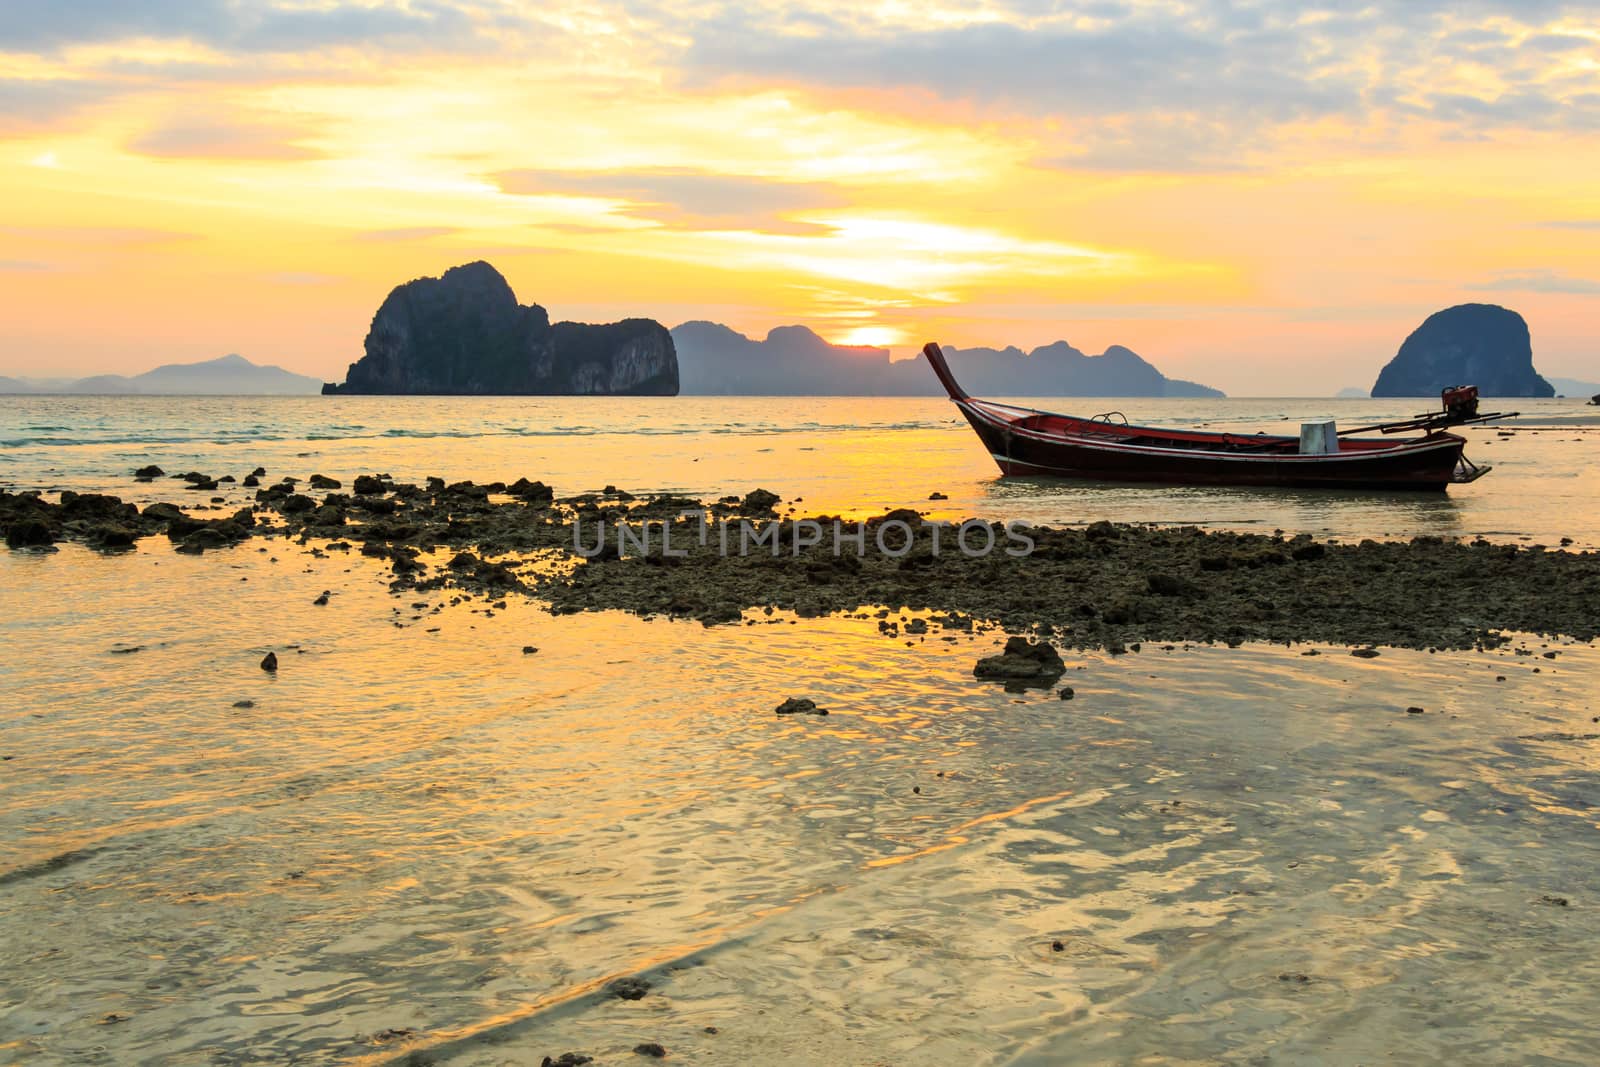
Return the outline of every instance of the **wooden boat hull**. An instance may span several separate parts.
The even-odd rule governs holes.
[[[1278,487],[1440,491],[1456,480],[1465,440],[1449,434],[1389,448],[1325,455],[1228,453],[1106,444],[1054,437],[1000,424],[963,402],[957,402],[1003,474],[1179,484],[1280,486]]]
[[[1318,488],[1440,491],[1453,482],[1470,481],[1488,470],[1463,460],[1464,438],[1432,427],[1420,436],[1400,439],[1346,436],[1336,438],[1336,451],[1301,452],[1299,438],[1126,425],[1103,417],[1087,419],[972,398],[959,387],[938,345],[929,343],[923,350],[935,373],[1005,475],[1048,476],[1125,482]]]

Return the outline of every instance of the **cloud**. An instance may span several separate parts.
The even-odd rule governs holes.
[[[0,137],[57,128],[87,108],[131,97],[207,92],[215,85],[251,86],[379,84],[393,80],[399,61],[484,64],[484,57],[496,55],[503,71],[574,52],[578,45],[555,19],[559,12],[539,7],[524,8],[511,0],[0,0],[0,57],[27,59],[21,64],[0,64]],[[226,158],[308,158],[306,150],[282,145],[266,151],[257,137],[242,144],[215,131],[178,129],[135,142],[153,155],[188,154],[192,143]]]
[[[467,44],[478,35],[480,24],[493,24],[493,19],[480,19],[478,5],[433,0],[369,3],[337,2],[315,6],[271,0],[11,0],[0,6],[0,39],[10,51],[48,52],[72,45],[135,39],[184,39],[231,51],[258,52],[289,52],[332,47],[392,46],[406,43],[440,48]]]
[[[997,0],[981,8],[929,17],[923,9],[840,5],[798,13],[784,4],[726,6],[681,28],[689,42],[678,71],[688,86],[783,86],[816,91],[870,91],[911,111],[926,111],[931,100],[949,116],[1044,118],[1076,144],[1051,162],[1070,165],[1195,170],[1211,169],[1281,126],[1329,119],[1373,129],[1385,118],[1431,121],[1476,132],[1528,127],[1579,130],[1600,127],[1592,70],[1568,63],[1595,41],[1551,28],[1596,23],[1592,5],[1539,0],[1377,0],[1359,5],[1291,0],[1190,0],[1182,4],[1111,0],[1069,6]],[[1168,121],[1171,135],[1186,121],[1204,134],[1161,154],[1172,136],[1118,142],[1104,133],[1106,122]]]
[[[0,135],[27,133],[40,130],[105,98],[112,86],[102,81],[85,79],[36,79],[0,77]]]
[[[47,272],[55,269],[51,264],[35,261],[0,259],[0,273],[32,273]]]
[[[458,49],[474,43],[478,26],[469,6],[433,0],[411,0],[407,3],[374,5],[343,3],[315,8],[268,5],[259,18],[242,26],[235,41],[239,47],[255,51],[286,52],[332,47],[357,47],[375,44],[390,46],[402,44]]]
[[[1103,122],[1078,132],[1070,153],[1036,159],[1033,165],[1049,170],[1074,171],[1216,174],[1245,172],[1255,169],[1235,133],[1223,124],[1153,115]]]
[[[1446,48],[1453,51],[1472,49],[1488,46],[1504,48],[1513,44],[1513,38],[1503,30],[1486,27],[1473,27],[1449,33],[1442,38],[1440,43]]]
[[[825,183],[790,182],[759,177],[722,175],[670,168],[620,172],[578,172],[523,169],[504,171],[491,176],[502,191],[517,195],[557,195],[591,197],[626,202],[621,213],[679,228],[758,231],[772,233],[825,233],[827,228],[783,218],[783,214],[841,206],[846,202],[839,190]]]
[[[1556,33],[1534,34],[1522,42],[1520,47],[1536,49],[1547,52],[1566,52],[1581,49],[1594,49],[1598,43],[1594,40],[1583,36]]]
[[[200,37],[227,32],[228,5],[220,0],[142,0],[136,4],[121,0],[13,0],[0,6],[0,38],[11,51],[54,49],[69,44],[137,37]]]
[[[1600,219],[1577,219],[1573,220],[1554,220],[1542,222],[1537,225],[1544,228],[1586,231],[1600,231]]]
[[[1561,102],[1543,94],[1532,92],[1514,92],[1485,97],[1454,93],[1439,93],[1430,97],[1431,111],[1435,116],[1446,120],[1472,124],[1482,121],[1498,126],[1547,126],[1560,117],[1563,109]]]
[[[1475,141],[1515,129],[1589,132],[1600,128],[1600,96],[1593,67],[1600,21],[1594,0],[1103,0],[988,0],[982,5],[861,4],[842,0],[679,0],[572,0],[534,5],[497,0],[0,0],[0,51],[60,58],[73,46],[98,46],[59,81],[0,78],[0,134],[46,126],[111,96],[202,85],[379,82],[408,59],[510,78],[564,63],[595,78],[628,76],[674,92],[775,90],[838,100],[850,111],[874,110],[966,127],[1018,119],[1050,133],[1036,155],[1052,168],[1189,173],[1240,170],[1285,127],[1331,121],[1362,137],[1387,136],[1396,123],[1432,123],[1439,137]],[[211,120],[158,128],[135,139],[134,148],[149,155],[303,160],[317,155],[294,135]],[[781,214],[824,204],[746,208],[718,207],[683,190],[646,188],[608,197],[629,202],[628,214],[669,225],[797,228]]]
[[[1600,282],[1571,276],[1557,271],[1539,269],[1499,273],[1493,280],[1467,287],[1476,291],[1497,291],[1572,294],[1600,294]]]
[[[919,86],[940,96],[1031,113],[1109,115],[1162,107],[1280,121],[1313,118],[1349,110],[1359,103],[1362,79],[1334,63],[1312,60],[1302,42],[1274,31],[1214,35],[1176,22],[1133,20],[1084,30],[1065,23],[1040,27],[995,23],[864,36],[844,27],[806,36],[736,21],[697,32],[687,59],[687,68],[711,78],[722,75],[885,90]]]
[[[298,141],[312,135],[312,131],[275,122],[236,118],[191,116],[179,118],[140,134],[127,143],[127,148],[136,154],[167,158],[295,161],[326,157],[321,151],[303,146]]]
[[[387,243],[398,243],[427,240],[460,232],[458,228],[445,226],[416,226],[358,232],[352,236],[354,240],[362,242]]]

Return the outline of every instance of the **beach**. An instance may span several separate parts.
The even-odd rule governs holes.
[[[491,0],[0,2],[0,975],[0,1067],[1235,1067],[1594,1067],[1600,1011],[1600,318],[1600,5],[1575,3],[1022,3],[544,4]]]
[[[757,467],[772,435],[715,434],[749,478],[700,485],[677,459],[561,477],[531,465],[407,468],[405,446],[352,469],[307,440],[53,447],[57,473],[8,484],[4,509],[35,510],[52,543],[0,554],[4,610],[3,883],[0,1056],[18,1062],[538,1064],[568,1055],[606,1062],[752,1063],[1435,1062],[1443,1058],[1584,1063],[1596,989],[1593,844],[1597,741],[1591,513],[1547,508],[1507,464],[1527,521],[1497,537],[1374,501],[1302,526],[1158,524],[1150,515],[1036,513],[1027,556],[1005,556],[1007,508],[975,507],[952,468],[847,506],[796,465],[782,482]],[[677,522],[674,550],[586,560],[574,551],[575,525]],[[1057,648],[1062,672],[1042,686],[975,677],[975,666],[1017,637]],[[770,524],[784,551],[723,554],[714,531],[701,545],[691,503],[722,524]],[[998,537],[990,554],[930,553],[925,523],[977,518]],[[866,524],[855,568],[828,542],[792,550],[802,520]],[[892,520],[914,530],[922,554],[882,556],[875,535]],[[936,424],[921,432],[958,452],[964,430]],[[236,479],[192,490],[186,473]],[[792,698],[828,714],[777,713]],[[1451,505],[1467,509],[1501,470]]]

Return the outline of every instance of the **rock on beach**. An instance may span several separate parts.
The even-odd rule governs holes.
[[[1051,686],[1065,671],[1065,664],[1053,646],[1047,642],[1033,642],[1024,637],[1015,636],[1008,639],[1001,654],[980,659],[974,666],[973,673],[978,679],[1043,687]]]

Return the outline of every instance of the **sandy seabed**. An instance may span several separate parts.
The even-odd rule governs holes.
[[[572,561],[565,547],[575,515],[650,518],[678,503],[582,498],[556,506],[530,487],[384,488],[371,494],[330,487],[280,510],[288,491],[241,517],[237,498],[179,521],[94,502],[40,514],[59,551],[0,555],[5,641],[0,751],[0,1055],[22,1062],[536,1064],[571,1053],[600,1064],[650,1062],[641,1045],[696,1063],[1285,1063],[1588,1062],[1600,993],[1600,913],[1592,899],[1600,758],[1591,555],[1441,542],[1306,547],[1311,540],[1121,527],[1051,531],[1033,563],[866,558],[839,575],[828,557]],[[1010,631],[1044,629],[1067,659],[1061,686],[1012,693],[971,673]],[[785,697],[810,697],[830,715],[775,715]],[[132,547],[88,548],[120,525]],[[728,517],[765,510],[744,498],[723,505]],[[1385,623],[1377,613],[1404,601],[1420,606]]]

